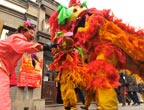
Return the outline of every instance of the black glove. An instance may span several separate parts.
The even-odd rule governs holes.
[[[53,43],[48,43],[50,44],[44,44],[43,46],[43,50],[46,51],[51,51],[51,48],[57,48],[57,44]]]
[[[59,44],[53,43],[51,45],[52,48],[57,48],[57,45]]]

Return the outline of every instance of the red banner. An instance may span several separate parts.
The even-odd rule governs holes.
[[[32,60],[30,56],[23,56],[22,59],[22,63],[19,76],[18,78],[18,82],[17,86],[22,87],[26,87],[24,86],[29,87],[40,87],[42,82],[42,59],[38,60],[40,61],[36,63],[35,69],[32,64]]]

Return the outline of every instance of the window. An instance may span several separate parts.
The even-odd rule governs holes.
[[[47,21],[48,20],[50,16],[49,15],[45,15],[45,18],[42,22],[42,31],[48,33],[50,33],[50,29],[49,24]]]
[[[7,35],[9,31],[10,30],[4,29],[3,28],[2,33],[0,39],[1,40],[5,39],[6,37],[7,39]]]
[[[6,26],[4,26],[2,30],[2,33],[0,39],[1,40],[5,39],[10,35],[14,33],[15,33],[16,29],[11,28]]]

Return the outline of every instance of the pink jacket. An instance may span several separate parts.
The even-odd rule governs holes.
[[[16,86],[17,85],[17,81],[16,72],[15,71],[11,73],[10,78],[10,86]]]
[[[22,34],[18,33],[19,34],[14,34],[10,36],[4,40],[0,40],[0,68],[1,68],[9,75],[14,71],[15,67],[15,65],[17,65],[18,60],[21,58],[24,53],[32,53],[37,52],[41,50],[42,45],[34,42],[30,42],[26,40],[28,39]]]

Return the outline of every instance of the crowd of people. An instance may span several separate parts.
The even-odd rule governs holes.
[[[126,69],[122,70],[119,71],[120,76],[120,80],[121,86],[119,86],[116,90],[118,95],[118,99],[121,104],[122,102],[122,106],[125,106],[127,102],[128,105],[131,105],[132,102],[132,105],[139,105],[143,102],[143,98],[142,98],[144,91],[144,85],[143,81],[139,76],[138,78],[137,74],[134,74],[130,71]]]

